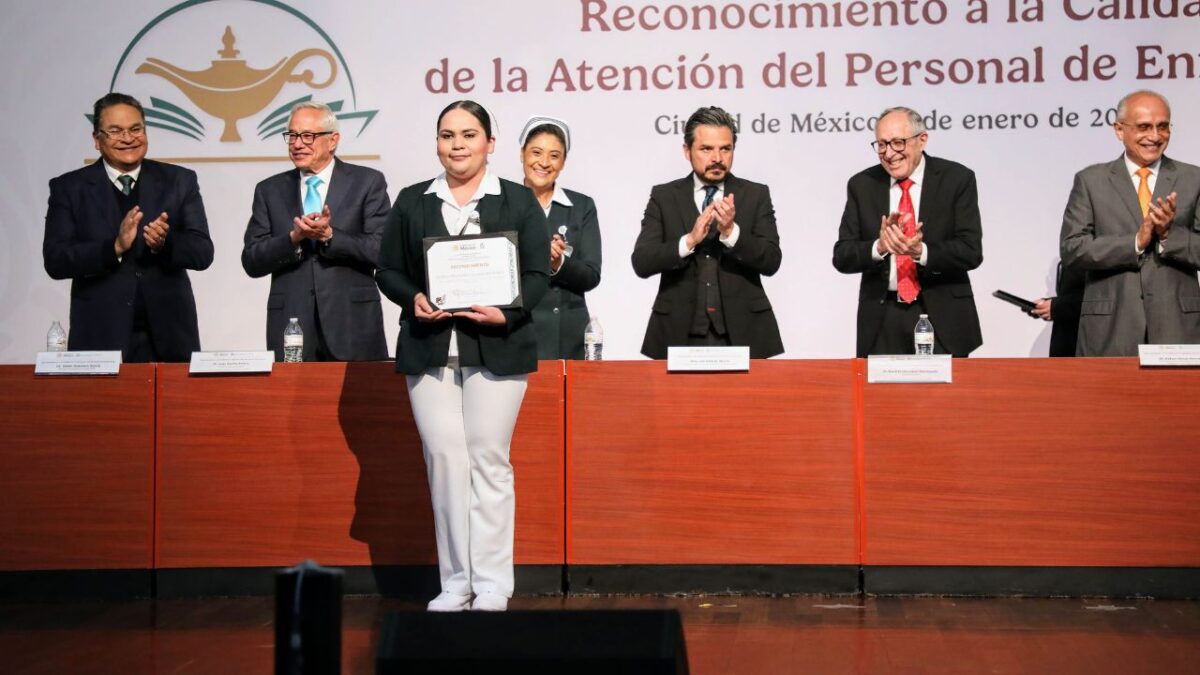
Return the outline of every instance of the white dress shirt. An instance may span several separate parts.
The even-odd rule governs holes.
[[[104,168],[109,179],[118,190],[124,189],[119,180],[119,176],[128,175],[134,179],[134,184],[131,184],[131,188],[136,185],[140,175],[141,166],[139,165],[131,171],[127,172],[121,172],[114,168],[105,161],[103,161]]]
[[[925,164],[923,156],[918,165],[908,177],[913,182],[908,191],[913,207],[914,218],[920,214],[920,203],[924,181]],[[889,190],[889,214],[899,212],[903,191],[899,185],[901,179],[891,178],[891,186]],[[897,274],[895,256],[890,256],[888,291],[897,291]],[[880,261],[890,254],[880,254],[878,250],[879,238],[872,243],[871,253],[873,260]],[[920,257],[914,261],[921,266],[926,265],[928,257],[928,246],[923,243]]]
[[[1137,175],[1137,171],[1142,167],[1131,160],[1126,153],[1123,158],[1129,174],[1136,194],[1141,182],[1141,177]],[[1161,166],[1161,157],[1146,168],[1150,169],[1150,173],[1147,177],[1148,187],[1151,195],[1153,195]],[[1139,256],[1144,253],[1144,249],[1138,248],[1135,235],[1135,251]],[[1158,250],[1160,254],[1164,251],[1161,240],[1158,245]]]
[[[337,160],[333,159],[320,171],[314,174],[301,171],[299,180],[300,200],[301,205],[304,205],[308,190],[307,179],[315,174],[322,181],[316,189],[320,199],[320,209],[318,209],[318,213],[323,209],[331,182],[334,165]]]
[[[542,209],[546,217],[548,218],[554,202],[569,208],[573,206],[573,204],[562,188],[556,183],[554,189],[552,197],[549,203]]]
[[[693,173],[694,200],[698,211],[702,213],[705,197],[705,188],[710,186]],[[734,222],[729,236],[722,234],[717,238],[727,248],[733,248],[736,244],[740,235],[740,227]],[[687,238],[690,233],[690,227],[689,232],[684,234],[679,241],[678,249],[680,258],[685,258],[691,255],[695,250],[687,247]],[[715,185],[717,190],[712,199],[713,203],[724,197],[724,181]]]
[[[460,205],[454,197],[444,173],[436,177],[424,194],[434,194],[442,201],[441,214],[447,230],[451,236],[461,236],[482,234],[478,218],[471,220],[470,215],[477,213],[476,209],[480,200],[486,195],[501,195],[500,179],[485,166],[485,173],[476,191],[468,201]],[[452,366],[457,366],[458,349],[456,331],[452,329],[448,355]]]
[[[136,186],[140,176],[140,172],[141,168],[140,164],[131,171],[122,173],[107,163],[107,161],[103,161],[104,168],[111,183],[119,190],[124,189],[119,180],[122,175],[130,175],[135,181],[130,185],[131,189]],[[118,263],[123,261],[123,254],[117,256]],[[157,253],[157,250],[151,249],[151,253]],[[126,214],[120,214],[123,220]]]

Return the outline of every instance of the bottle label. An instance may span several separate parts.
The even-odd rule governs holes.
[[[285,347],[303,347],[303,335],[285,335],[284,338],[283,343]]]

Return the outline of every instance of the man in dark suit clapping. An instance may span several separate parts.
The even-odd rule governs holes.
[[[857,357],[873,354],[913,354],[913,331],[920,314],[927,314],[935,330],[934,352],[965,356],[982,344],[981,331],[968,273],[982,263],[982,233],[975,176],[971,170],[961,164],[923,154],[929,136],[920,115],[909,108],[890,108],[879,115],[871,148],[877,155],[880,163],[857,174],[848,181],[847,198],[833,254],[833,264],[839,272],[861,275],[857,320]]]
[[[192,170],[144,159],[149,145],[142,105],[133,96],[111,92],[94,103],[93,139],[101,160],[51,180],[43,246],[44,268],[53,279],[72,279],[69,350],[121,350],[125,362],[186,362],[200,346],[196,307],[187,270],[204,270],[212,264],[214,253],[196,175]]]
[[[776,319],[760,278],[774,274],[782,264],[779,237],[768,186],[735,177],[731,172],[737,133],[734,117],[718,107],[699,108],[685,124],[683,153],[693,169],[686,177],[653,187],[631,259],[638,277],[661,276],[641,352],[656,360],[666,358],[669,346],[703,345],[749,346],[751,358],[767,358],[784,352]]]
[[[322,103],[303,102],[293,107],[287,131],[283,133],[294,168],[266,179],[256,186],[252,214],[245,233],[241,264],[251,277],[272,276],[267,305],[267,345],[283,360],[283,332],[290,317],[298,318],[305,337],[303,361],[356,361],[388,359],[380,298],[374,278],[384,223],[390,208],[383,174],[376,170],[343,162],[334,157],[340,137],[334,112]]]

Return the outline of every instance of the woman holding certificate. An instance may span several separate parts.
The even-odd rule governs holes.
[[[402,309],[396,352],[396,370],[407,375],[407,388],[426,461],[435,521],[441,593],[428,604],[429,611],[505,610],[513,591],[514,481],[508,450],[529,374],[537,369],[536,339],[529,310],[546,294],[550,253],[541,211],[528,188],[500,179],[489,171],[487,160],[494,148],[491,116],[474,101],[458,101],[444,108],[437,121],[437,155],[445,172],[437,177],[401,190],[389,215],[383,236],[376,279],[381,291]],[[431,300],[428,285],[434,281],[468,287],[441,259],[425,256],[431,238],[464,237],[516,232],[519,288],[519,305],[500,307],[480,303],[456,309]],[[465,250],[486,239],[457,240]]]
[[[550,239],[550,289],[533,310],[533,318],[538,340],[539,359],[584,359],[584,333],[590,317],[583,295],[600,284],[601,240],[594,201],[588,196],[560,187],[557,180],[564,166],[570,147],[570,133],[567,124],[561,120],[544,116],[533,116],[527,121],[519,139],[525,186],[532,189],[545,215],[546,236]]]

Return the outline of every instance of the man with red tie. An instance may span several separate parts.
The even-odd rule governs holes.
[[[1118,104],[1114,132],[1125,148],[1123,155],[1113,161],[1088,167],[1076,175],[1064,216],[1060,239],[1061,255],[1065,268],[1085,277],[1076,350],[1078,356],[1136,356],[1139,344],[1200,343],[1200,284],[1197,280],[1200,259],[1200,168],[1164,156],[1172,131],[1170,107],[1163,97],[1151,91],[1138,91],[1124,97]]]
[[[857,321],[857,355],[914,353],[913,329],[921,314],[927,314],[935,332],[934,352],[964,357],[983,343],[968,272],[982,263],[982,232],[974,172],[961,164],[923,154],[929,136],[920,114],[908,108],[897,107],[885,110],[878,119],[871,151],[877,154],[880,163],[852,176],[847,185],[847,199],[833,253],[833,265],[841,273],[861,275]]]

